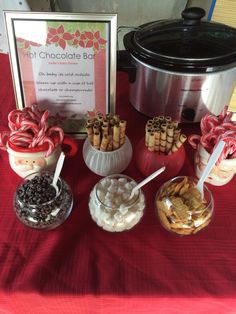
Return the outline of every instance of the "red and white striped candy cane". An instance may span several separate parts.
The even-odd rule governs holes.
[[[189,144],[195,149],[197,149],[197,147],[200,141],[201,137],[200,135],[193,134],[189,136],[188,139]]]
[[[45,155],[45,157],[47,157],[52,153],[55,148],[54,142],[53,142],[51,138],[47,137],[45,137],[43,141],[43,143],[48,143],[49,147]]]
[[[0,148],[4,149],[6,145],[7,141],[13,144],[18,146],[30,148],[34,147],[48,143],[48,149],[45,156],[49,156],[55,148],[55,145],[58,145],[62,144],[64,138],[64,134],[63,130],[59,127],[50,127],[48,122],[49,114],[49,110],[43,111],[39,110],[38,106],[34,105],[31,107],[27,107],[21,110],[17,109],[10,112],[8,116],[8,124],[10,131],[5,135],[2,131],[0,134]],[[56,132],[59,139],[57,143],[55,144],[53,140],[54,134]]]
[[[64,133],[62,129],[60,127],[54,126],[50,128],[48,134],[50,136],[52,136],[54,132],[58,133],[59,137],[59,143],[57,144],[61,145],[63,141],[64,137]]]
[[[208,114],[202,118],[200,124],[201,131],[203,135],[206,134],[211,131],[212,128],[218,125],[218,122],[217,117],[214,116],[210,114]]]
[[[10,133],[10,131],[1,131],[0,134],[0,149],[5,150],[7,150],[7,143]]]

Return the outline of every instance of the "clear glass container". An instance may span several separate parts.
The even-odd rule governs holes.
[[[92,219],[96,222],[98,226],[102,227],[104,230],[112,232],[121,232],[133,228],[140,220],[144,214],[145,202],[145,196],[140,188],[130,199],[131,190],[138,184],[133,179],[125,175],[119,174],[108,176],[102,179],[95,185],[90,194],[89,203],[89,208]]]
[[[46,230],[55,228],[63,223],[69,215],[73,206],[73,198],[71,190],[68,184],[61,178],[59,178],[57,183],[58,191],[51,185],[53,178],[53,173],[45,171],[41,171],[30,175],[23,179],[23,180],[18,186],[14,194],[14,207],[16,215],[22,223],[32,228],[41,229],[46,229]]]
[[[168,181],[161,186],[156,195],[155,204],[159,220],[165,229],[176,234],[183,235],[189,235],[198,233],[201,230],[208,226],[212,218],[214,207],[214,202],[212,194],[206,185],[204,185],[204,194],[203,199],[198,189],[197,191],[196,185],[198,181],[194,178],[186,176],[178,176]]]

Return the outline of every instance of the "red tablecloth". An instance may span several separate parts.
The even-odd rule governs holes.
[[[17,219],[13,210],[12,198],[18,179],[9,166],[7,153],[0,150],[0,313],[115,313],[236,313],[236,201],[235,177],[228,185],[221,187],[210,186],[215,200],[215,215],[209,227],[195,236],[182,237],[173,235],[164,230],[157,219],[154,209],[154,196],[161,182],[153,181],[143,188],[147,201],[145,214],[141,222],[130,231],[121,233],[110,233],[102,230],[91,219],[88,208],[88,200],[91,189],[100,178],[87,168],[82,157],[83,140],[78,140],[79,150],[77,156],[66,160],[62,175],[72,188],[74,197],[74,206],[71,215],[60,227],[50,231],[41,231],[33,230],[25,226]],[[127,134],[134,147],[142,136],[147,118],[139,113],[128,102],[128,79],[125,73],[118,73],[117,82],[117,111],[123,118],[128,120]],[[15,106],[8,56],[0,54],[0,126],[7,126],[7,115]],[[186,142],[185,146],[187,155],[181,174],[193,175],[193,150]],[[124,173],[139,181],[144,178],[132,161]],[[198,132],[198,124],[181,125],[183,131],[188,134]]]

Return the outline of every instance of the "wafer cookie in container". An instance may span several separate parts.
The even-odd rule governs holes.
[[[157,180],[164,179],[162,178],[168,179],[178,174],[184,164],[185,154],[184,144],[187,138],[181,131],[178,121],[172,120],[170,116],[166,116],[161,115],[148,120],[145,125],[144,136],[138,143],[135,149],[135,160],[138,168],[146,177],[157,169],[164,165],[166,166],[166,171],[159,176]]]

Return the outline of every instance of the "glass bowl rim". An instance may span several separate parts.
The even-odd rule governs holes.
[[[185,177],[189,178],[195,182],[197,183],[198,181],[198,179],[194,177],[190,176],[186,176],[182,175],[181,176],[177,176],[173,178],[168,180],[160,186],[156,193],[155,198],[155,206],[157,209],[156,202],[156,201],[161,190],[172,182],[176,180],[185,178]],[[211,190],[207,187],[205,183],[203,185],[203,191],[207,193],[209,197],[208,197],[209,199],[206,204],[207,205],[206,208],[207,209],[210,207],[212,207],[212,213],[214,210],[214,199]],[[172,204],[174,210],[178,209],[177,207]]]
[[[117,177],[129,179],[131,181],[133,181],[137,184],[135,185],[139,184],[134,179],[127,175],[123,174],[114,174],[103,177],[99,180],[94,187],[95,191],[95,193],[96,197],[101,204],[106,208],[113,209],[111,208],[113,207],[109,206],[103,202],[101,200],[98,195],[97,190],[98,184],[102,181],[108,178],[112,178]],[[141,189],[139,189],[136,197],[131,199],[129,202],[128,202],[124,204],[128,206],[126,207],[129,207],[136,203],[136,202],[139,198],[141,193]]]
[[[38,204],[32,203],[22,202],[27,204],[29,206],[33,208],[35,208],[39,206],[43,206],[52,204],[58,197],[61,193],[62,189],[62,179],[60,176],[58,179],[59,186],[58,193],[56,193],[54,197],[50,200],[46,202]],[[47,173],[52,175],[52,178],[54,173],[53,171],[43,170],[45,169],[31,173],[24,177],[23,177],[21,181],[18,185],[16,189],[16,192],[20,186],[23,186],[24,182],[24,181],[28,180],[30,181],[30,179],[27,179],[33,175],[35,176],[31,179],[32,180],[37,174],[39,174],[41,175]],[[19,201],[23,202],[22,201],[19,198]]]

